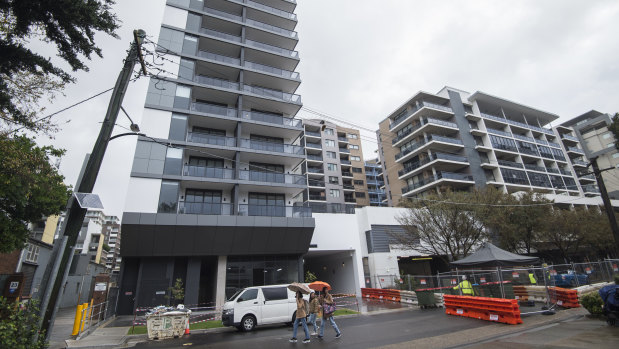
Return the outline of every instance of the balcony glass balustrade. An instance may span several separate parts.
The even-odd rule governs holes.
[[[560,170],[555,168],[546,168],[546,170],[547,172],[552,173],[559,174],[560,172]]]
[[[206,51],[199,50],[198,52],[198,56],[207,59],[220,62],[227,63],[227,64],[240,65],[240,59],[238,58],[231,57],[214,53]]]
[[[320,132],[317,132],[305,130],[304,132],[306,136],[321,137],[321,136]]]
[[[245,61],[244,66],[248,68],[257,70],[286,78],[298,80],[300,79],[298,72],[289,71],[257,63],[248,61]]]
[[[247,139],[240,139],[240,147],[243,148],[257,150],[274,152],[291,154],[298,155],[304,155],[304,148],[299,146],[287,144]]]
[[[343,165],[351,165],[351,161],[349,160],[345,160],[341,159],[340,162]]]
[[[395,159],[397,160],[406,155],[416,150],[422,146],[433,141],[437,141],[441,142],[454,144],[461,145],[464,143],[459,139],[432,134],[428,136],[428,141],[422,141],[415,143],[411,145],[405,150],[395,155]]]
[[[207,34],[205,35],[216,37],[222,39],[240,43],[241,41],[241,37],[226,33],[210,29],[204,28],[200,28],[200,33]]]
[[[252,47],[265,50],[274,53],[280,54],[280,55],[293,58],[298,59],[299,53],[296,51],[286,49],[276,46],[252,40],[246,39],[245,44]]]
[[[227,80],[216,78],[200,75],[194,75],[194,81],[201,84],[216,87],[235,90],[239,91],[239,83]]]
[[[326,201],[326,196],[320,195],[314,195],[310,194],[309,196],[309,200],[324,201]]]
[[[513,137],[517,139],[526,141],[530,142],[534,142],[535,140],[534,138],[521,135],[517,134],[513,134]]]
[[[194,111],[211,114],[236,118],[237,116],[237,110],[233,108],[230,108],[212,104],[200,102],[192,102],[190,109]]]
[[[448,154],[440,153],[435,153],[430,156],[420,161],[415,162],[410,164],[406,166],[402,170],[398,171],[398,175],[401,176],[417,169],[429,163],[438,159],[453,161],[462,162],[468,162],[467,157]]]
[[[346,190],[353,190],[355,189],[354,186],[355,185],[343,184],[343,189]]]
[[[310,173],[324,173],[324,172],[323,168],[319,167],[309,167],[308,165],[307,170],[307,172]]]
[[[299,104],[301,103],[301,96],[294,94],[286,93],[282,91],[261,87],[254,86],[248,85],[244,85],[242,90],[261,96],[268,97],[282,100],[288,102]]]
[[[429,184],[437,181],[441,179],[445,179],[463,181],[473,181],[472,176],[467,174],[448,172],[442,171],[436,173],[436,175],[423,178],[416,183],[410,184],[402,188],[402,194],[405,194],[411,191],[422,187]]]
[[[580,142],[579,141],[577,137],[566,134],[562,134],[564,135],[561,135],[561,138],[574,141],[576,142]]]
[[[582,149],[575,147],[568,147],[568,151],[570,151],[575,152],[580,154],[584,154],[584,151]]]
[[[571,176],[572,175],[571,171],[562,169],[560,169],[559,172],[563,175]]]
[[[500,166],[504,166],[518,168],[524,168],[524,165],[521,163],[505,160],[500,159],[496,161]]]
[[[544,140],[535,139],[535,141],[537,144],[548,145],[549,145],[549,142],[548,142]]]
[[[200,166],[190,165],[183,165],[183,176],[200,177],[207,178],[230,179],[234,179],[234,169],[221,168],[213,167]]]
[[[282,10],[265,5],[249,0],[248,0],[244,2],[262,10],[291,20],[296,20],[297,18],[296,14],[292,13]],[[236,0],[234,2],[242,3],[242,1]]]
[[[248,18],[244,23],[249,24],[259,28],[268,30],[294,39],[298,39],[298,35],[297,32],[272,25],[254,20]]]
[[[309,179],[308,182],[308,186],[315,187],[325,187],[325,183],[324,181]]]
[[[587,167],[585,166],[589,165],[585,162],[581,160],[574,160],[572,161],[574,165],[578,165]]]
[[[323,157],[319,155],[308,154],[307,157],[308,160],[323,161]]]
[[[232,215],[233,209],[233,204],[225,203],[206,203],[190,202],[186,202],[180,201],[178,207],[178,214],[189,214],[212,215]]]
[[[512,137],[512,135],[510,132],[506,132],[504,131],[498,130],[491,128],[487,128],[487,132],[490,133],[507,137]]]
[[[253,111],[242,111],[242,118],[245,119],[257,121],[264,122],[272,124],[288,126],[303,129],[302,120],[286,117],[284,117],[279,115]]]
[[[343,177],[353,177],[353,176],[352,172],[344,171],[341,172],[341,173]]]
[[[560,144],[552,142],[548,142],[548,145],[555,148],[561,148]]]
[[[528,124],[509,119],[507,119],[497,116],[481,112],[481,116],[484,118],[501,122],[527,129],[533,130],[547,134],[552,135],[554,135],[554,132],[552,130],[532,125],[528,125]]]
[[[291,174],[287,174],[275,172],[260,171],[248,170],[240,170],[239,173],[239,179],[244,180],[256,182],[274,183],[289,184],[302,185],[306,185],[308,179],[303,175]]]
[[[452,109],[449,107],[441,105],[434,103],[423,101],[421,101],[418,105],[414,106],[410,111],[403,116],[397,119],[398,120],[393,120],[390,126],[390,129],[392,129],[410,116],[419,110],[425,107],[427,107],[444,111],[451,113],[453,113]]]
[[[348,142],[348,141],[347,137],[343,136],[338,136],[338,141],[344,142]]]
[[[307,142],[306,145],[306,147],[311,148],[318,149],[322,149],[322,145],[319,143],[313,143]]]
[[[529,170],[544,172],[546,172],[546,168],[544,167],[539,166],[530,164],[524,164],[524,167]]]
[[[238,215],[245,216],[255,216],[278,217],[295,217],[299,218],[304,217],[311,217],[311,212],[312,212],[310,207],[296,206],[286,206],[264,205],[240,204],[239,207],[239,211]]]
[[[346,154],[350,153],[350,150],[346,148],[339,148],[339,152],[342,153],[346,153]]]
[[[223,146],[232,147],[236,146],[236,137],[228,137],[197,132],[188,132],[187,137],[187,142],[191,142],[205,144]]]
[[[582,186],[583,192],[588,193],[599,193],[599,188],[594,185],[584,185]]]
[[[204,7],[203,11],[209,14],[210,14],[230,19],[237,21],[242,22],[242,17],[226,12],[214,9],[208,7]]]

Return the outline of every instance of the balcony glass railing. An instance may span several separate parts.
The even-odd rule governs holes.
[[[571,171],[562,169],[560,169],[559,172],[563,175],[571,176],[572,175]]]
[[[200,50],[199,52],[198,50],[198,56],[207,59],[225,63],[236,65],[240,65],[240,59],[223,55],[217,54],[211,52],[205,51]]]
[[[321,161],[323,161],[323,157],[318,155],[308,154],[307,157],[308,160]]]
[[[517,134],[513,134],[513,137],[517,139],[532,142],[536,141],[535,140],[534,138],[521,135]]]
[[[239,83],[227,80],[216,78],[200,75],[194,76],[194,81],[201,84],[216,87],[230,89],[235,90],[239,90]]]
[[[546,168],[544,167],[539,166],[530,164],[524,164],[524,167],[529,170],[544,172],[546,172]]]
[[[187,142],[192,142],[197,143],[214,145],[232,147],[236,146],[236,138],[209,134],[197,132],[188,132],[187,137]]]
[[[286,78],[298,80],[300,78],[298,72],[289,71],[269,66],[248,61],[245,61],[244,66],[248,68],[257,70]]]
[[[249,149],[282,153],[292,154],[297,155],[304,155],[304,148],[299,146],[287,144],[247,139],[240,139],[240,147]]]
[[[309,198],[309,200],[324,201],[326,201],[326,196],[320,195],[311,195],[310,193]]]
[[[259,87],[248,85],[243,85],[243,91],[250,92],[257,95],[283,100],[289,102],[300,104],[301,102],[301,96],[294,94],[286,93],[282,91],[270,89],[269,88]]]
[[[241,37],[226,33],[210,29],[204,28],[200,28],[200,32],[207,35],[235,42],[241,42]]]
[[[255,216],[278,217],[311,217],[311,212],[312,212],[310,207],[296,206],[283,206],[240,204],[239,207],[239,215],[244,216]]]
[[[316,132],[305,130],[304,132],[306,136],[321,137],[321,136],[320,132]]]
[[[272,25],[250,19],[246,19],[245,23],[248,24],[252,25],[259,28],[264,29],[283,35],[291,38],[298,39],[298,35],[297,32]]]
[[[208,203],[190,202],[186,202],[180,201],[178,207],[178,214],[190,214],[213,215],[232,215],[233,209],[233,204],[225,203]]]
[[[257,182],[276,183],[289,184],[302,185],[306,185],[307,181],[306,177],[303,175],[291,174],[287,174],[275,172],[260,171],[248,170],[240,170],[239,173],[239,179],[244,180]]]
[[[343,165],[351,165],[351,161],[349,160],[342,160],[341,158],[340,163]]]
[[[292,13],[282,10],[265,5],[249,0],[248,0],[244,3],[246,3],[260,9],[270,13],[275,14],[288,19],[295,20],[297,18],[296,14]],[[242,1],[236,0],[234,1],[238,2]]]
[[[410,184],[402,188],[402,194],[404,194],[429,184],[437,181],[441,179],[455,180],[462,181],[473,181],[473,177],[467,174],[450,172],[441,171],[436,173],[436,175],[423,178],[416,183]]]
[[[204,12],[218,16],[242,22],[242,17],[227,12],[216,10],[211,8],[205,7]]]
[[[209,178],[230,179],[234,179],[234,170],[232,169],[212,167],[201,166],[187,165],[183,165],[183,175],[185,176],[198,177]]]
[[[350,153],[350,150],[346,148],[339,148],[339,152],[342,153],[346,153],[346,154]]]
[[[497,116],[485,113],[480,113],[483,118],[484,118],[501,122],[527,129],[533,130],[551,135],[554,135],[554,132],[552,130],[532,125],[528,125],[528,124],[509,119],[504,118]]]
[[[500,166],[504,166],[518,168],[524,168],[524,165],[521,163],[505,160],[498,159],[497,162]]]
[[[538,144],[547,145],[550,143],[544,140],[535,139],[535,142]]]
[[[306,147],[311,148],[318,149],[322,149],[322,145],[319,143],[308,143],[310,142],[306,143]]]
[[[492,146],[495,149],[510,151],[513,152],[518,152],[518,150],[515,146],[507,145],[508,144],[494,143],[493,141]]]
[[[343,187],[344,190],[352,190],[356,189],[354,187],[354,185],[350,185],[344,184]]]
[[[552,142],[548,142],[548,145],[552,147],[559,148],[561,147],[560,144]]]
[[[312,173],[324,173],[324,172],[323,168],[317,167],[307,167],[307,172]]]
[[[348,141],[347,137],[343,136],[338,136],[338,141],[344,142],[348,142]]]
[[[579,166],[583,166],[587,167],[588,164],[585,162],[581,160],[574,160],[572,161],[574,165]]]
[[[580,176],[577,178],[582,179],[595,180],[595,177],[591,174],[589,174],[587,175]]]
[[[566,134],[564,134],[560,136],[564,139],[571,140],[577,142],[579,141],[577,137]]]
[[[288,50],[280,47],[251,40],[246,39],[245,44],[249,46],[265,50],[285,56],[298,59],[299,55],[297,51]]]
[[[308,182],[308,186],[315,187],[325,187],[325,183],[324,181],[309,179]]]
[[[463,181],[473,181],[473,177],[471,175],[459,173],[447,172],[441,171],[443,172],[437,172],[436,177],[438,179],[447,179]]]
[[[552,173],[559,174],[560,172],[560,170],[555,168],[546,168],[546,170],[547,172]]]
[[[353,176],[352,172],[342,171],[341,173],[343,177],[353,177]]]
[[[506,132],[504,131],[498,130],[491,128],[487,128],[487,132],[490,133],[494,134],[508,137],[512,137],[512,135],[510,132]]]
[[[229,108],[217,105],[207,103],[199,102],[192,102],[191,105],[191,110],[194,111],[211,114],[236,118],[237,116],[237,110],[233,108]]]
[[[522,154],[527,154],[536,156],[540,156],[539,151],[538,153],[537,149],[526,147],[518,146],[518,151]],[[550,153],[550,158],[552,158],[552,156]],[[534,145],[533,147],[535,147]]]
[[[575,147],[568,147],[568,151],[570,151],[575,152],[580,154],[584,154],[584,151],[582,149]]]
[[[424,159],[410,164],[406,166],[402,170],[398,171],[398,175],[401,176],[417,169],[435,160],[439,159],[452,161],[463,162],[468,162],[468,159],[466,157],[448,154],[440,153],[435,153],[430,156]]]
[[[428,142],[433,141],[437,141],[441,142],[454,144],[461,145],[463,144],[461,140],[459,139],[443,136],[433,134],[428,136]]]
[[[288,126],[297,128],[302,129],[303,126],[301,120],[282,116],[274,114],[270,114],[261,112],[249,111],[242,111],[242,118],[245,119],[263,122],[280,125]]]
[[[582,186],[583,192],[588,193],[599,193],[599,189],[597,186],[593,185],[584,185]]]
[[[403,116],[395,120],[393,120],[390,126],[390,129],[392,129],[410,116],[419,110],[425,107],[427,107],[444,111],[451,113],[453,113],[453,111],[450,107],[441,105],[434,103],[423,101],[421,101],[418,105],[414,106],[411,111],[410,111]]]

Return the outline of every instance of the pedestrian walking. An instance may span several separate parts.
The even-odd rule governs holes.
[[[335,338],[341,338],[342,334],[338,327],[333,318],[333,313],[335,310],[335,304],[333,299],[329,292],[327,287],[324,287],[321,294],[320,298],[320,302],[323,312],[323,319],[321,323],[320,329],[320,333],[318,337],[321,340],[324,336],[324,332],[325,324],[328,320],[333,329],[335,330],[336,334]]]
[[[297,342],[297,328],[299,323],[301,323],[305,334],[305,338],[302,343],[310,343],[310,336],[306,321],[307,313],[305,307],[305,300],[304,300],[301,292],[297,290],[296,297],[297,309],[296,314],[296,318],[293,325],[293,337],[289,340],[292,344]]]
[[[320,317],[322,312],[322,308],[320,302],[314,291],[310,292],[309,311],[309,323],[312,324],[313,328],[312,336],[316,336],[318,331],[318,326],[317,328],[316,322],[319,315]],[[321,324],[322,322],[325,320],[321,320]]]

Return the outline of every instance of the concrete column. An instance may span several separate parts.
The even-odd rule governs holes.
[[[185,289],[185,297],[184,302],[189,305],[198,304],[200,283],[201,263],[201,257],[190,257],[188,260],[187,269]]]
[[[218,259],[217,271],[216,290],[216,306],[221,307],[225,303],[226,297],[225,293],[226,279],[227,256],[219,256]]]
[[[298,258],[298,282],[304,282],[304,268],[303,255],[300,255]]]

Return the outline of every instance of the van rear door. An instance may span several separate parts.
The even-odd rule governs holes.
[[[289,296],[287,287],[284,286],[280,287],[265,287],[261,288],[264,299],[262,307],[262,316],[264,323],[275,323],[291,321],[291,315],[289,312],[288,300]]]

